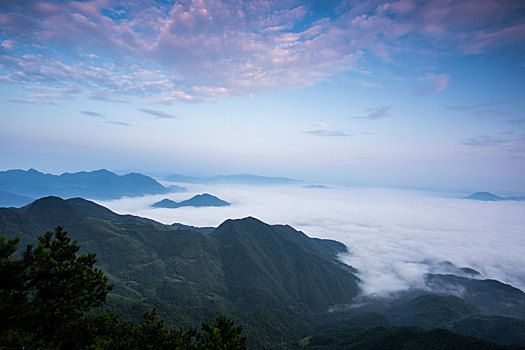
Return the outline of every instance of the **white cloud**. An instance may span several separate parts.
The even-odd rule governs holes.
[[[339,187],[333,186],[329,189],[310,189],[297,186],[261,187],[222,185],[184,185],[190,192],[118,200],[100,203],[120,213],[129,213],[147,217],[169,224],[176,222],[198,226],[217,226],[226,219],[253,216],[271,224],[288,224],[312,237],[336,239],[346,244],[351,252],[340,257],[347,263],[359,269],[364,292],[374,295],[385,295],[410,288],[423,286],[425,273],[436,271],[439,262],[450,261],[460,267],[471,267],[481,272],[483,278],[493,278],[525,290],[525,257],[521,249],[525,246],[525,238],[523,234],[525,202],[482,202],[436,197],[426,193],[403,190]],[[208,208],[151,209],[150,205],[165,197],[179,201],[205,191],[232,203],[230,207]]]

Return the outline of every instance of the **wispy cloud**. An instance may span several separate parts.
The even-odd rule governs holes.
[[[0,7],[0,24],[4,38],[1,44],[0,70],[3,80],[18,84],[78,84],[87,96],[98,90],[109,96],[124,96],[165,103],[176,101],[195,102],[206,100],[209,96],[245,95],[270,89],[307,86],[329,79],[332,75],[345,71],[360,71],[370,55],[392,63],[400,52],[427,52],[429,57],[446,49],[472,54],[484,52],[495,47],[524,42],[525,18],[514,15],[525,9],[524,2],[509,0],[467,0],[459,2],[432,0],[419,2],[410,0],[390,1],[371,0],[358,3],[348,2],[326,3],[323,13],[315,13],[312,7],[299,1],[273,2],[264,1],[247,3],[221,0],[201,2],[153,2],[129,1],[124,8],[117,3],[104,1],[66,2],[35,0],[31,1],[5,1]],[[420,95],[437,94],[448,86],[449,76],[445,74],[428,74],[421,78],[415,92]],[[426,42],[425,50],[417,50],[420,42]],[[77,38],[83,38],[81,46]]]
[[[503,105],[511,103],[517,101],[517,99],[515,98],[511,98],[509,99],[508,99],[496,101],[484,103],[479,104],[465,105],[445,106],[446,109],[450,111],[456,112],[474,110],[489,107]]]
[[[95,117],[104,119],[106,118],[105,115],[97,112],[89,111],[81,111],[80,113],[91,117]]]
[[[119,121],[115,121],[110,119],[104,114],[98,112],[90,111],[81,111],[80,113],[90,117],[97,118],[98,118],[109,124],[120,126],[131,126],[131,124],[125,122]]]
[[[131,126],[131,124],[124,122],[118,121],[114,121],[108,120],[106,121],[109,125],[110,124],[121,126]]]
[[[477,147],[490,147],[499,146],[507,143],[508,141],[502,137],[489,135],[479,135],[481,136],[472,137],[465,141],[460,143],[461,145]]]
[[[177,119],[178,117],[162,111],[154,110],[143,108],[139,108],[139,112],[140,111],[146,114],[151,115],[157,118],[158,119]]]
[[[414,89],[414,93],[419,96],[427,96],[436,94],[441,92],[445,90],[448,85],[451,77],[447,74],[431,74],[429,73],[418,79],[416,88]]]
[[[521,119],[519,119],[509,120],[508,123],[516,125],[525,125],[525,118]]]
[[[473,116],[480,118],[487,118],[505,115],[507,114],[507,112],[499,110],[495,110],[489,109],[491,110],[481,110],[473,112]]]
[[[317,129],[319,130],[314,130],[306,131],[305,133],[310,135],[324,137],[346,137],[351,136],[353,135],[349,134],[343,130],[331,130]]]
[[[352,119],[373,120],[381,119],[389,116],[391,113],[392,106],[389,105],[381,107],[373,108],[368,109],[368,113],[364,115],[360,116],[353,117]]]
[[[56,104],[54,101],[38,99],[34,99],[18,98],[10,98],[9,101],[12,102],[30,104]]]
[[[12,40],[3,40],[0,44],[3,48],[10,50],[14,48],[15,42]]]

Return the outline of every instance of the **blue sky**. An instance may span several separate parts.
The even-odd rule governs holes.
[[[69,1],[5,0],[0,3],[0,168],[32,168],[53,173],[104,168],[112,170],[138,170],[148,173],[174,172],[190,174],[247,173],[294,177],[310,181],[389,186],[409,186],[525,193],[525,3],[521,1],[464,0],[394,1]]]

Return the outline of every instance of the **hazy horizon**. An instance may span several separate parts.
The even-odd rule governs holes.
[[[404,189],[418,191],[424,191],[445,197],[454,198],[460,198],[478,192],[489,192],[503,197],[508,196],[520,197],[525,195],[525,188],[521,191],[504,185],[496,185],[481,187],[477,185],[449,186],[439,186],[439,184],[424,186],[412,185],[408,184],[404,185],[400,184],[396,185],[370,182],[366,183],[362,183],[339,181],[318,181],[305,178],[290,178],[277,174],[263,174],[243,172],[233,173],[214,173],[198,172],[180,173],[175,171],[171,172],[155,172],[138,169],[123,169],[115,170],[100,168],[86,169],[63,171],[46,171],[29,167],[31,168],[0,169],[0,171],[20,170],[25,171],[32,169],[44,174],[59,175],[66,173],[88,172],[92,172],[100,170],[106,170],[118,175],[124,175],[132,173],[137,173],[148,176],[160,183],[168,186],[172,183],[163,178],[173,174],[204,179],[216,176],[249,175],[289,179],[297,182],[306,186],[314,185],[341,186],[352,188],[361,188],[396,189]],[[188,183],[181,182],[178,186],[185,187]],[[235,184],[233,182],[228,184]]]

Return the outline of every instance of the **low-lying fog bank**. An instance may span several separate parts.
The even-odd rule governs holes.
[[[493,278],[525,290],[525,253],[525,202],[485,202],[461,199],[441,198],[436,195],[418,191],[391,189],[336,187],[322,188],[305,188],[300,185],[282,186],[199,185],[184,184],[189,192],[96,202],[122,214],[131,214],[146,217],[167,224],[176,222],[197,226],[217,226],[226,219],[252,216],[270,224],[288,224],[312,237],[335,239],[346,244],[351,252],[340,257],[347,263],[359,269],[363,290],[368,294],[383,295],[416,287],[422,287],[425,274],[429,272],[444,272],[438,262],[449,261],[460,267],[471,267],[481,272],[481,278]],[[186,207],[174,209],[151,208],[152,204],[164,198],[180,201],[205,192],[232,203],[227,207]]]

